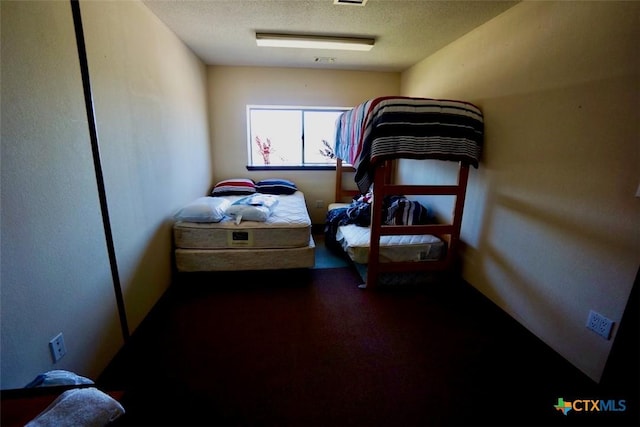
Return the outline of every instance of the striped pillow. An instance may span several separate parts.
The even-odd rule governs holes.
[[[256,187],[254,181],[250,179],[238,178],[234,179],[229,179],[218,182],[214,187],[212,191],[212,196],[244,195],[250,195],[256,193]]]

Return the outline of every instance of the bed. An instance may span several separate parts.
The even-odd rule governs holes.
[[[342,248],[363,275],[364,282],[360,288],[373,287],[383,280],[393,284],[393,277],[425,277],[426,272],[443,272],[452,270],[457,253],[469,171],[470,167],[478,167],[483,142],[484,122],[481,110],[473,104],[462,101],[407,97],[382,97],[369,100],[342,114],[336,124],[336,138],[334,150],[337,159],[336,172],[336,204],[330,204],[324,233]],[[388,197],[401,197],[420,196],[454,196],[453,211],[449,223],[435,223],[431,220],[401,223],[390,223],[385,215]],[[414,159],[433,159],[457,163],[457,183],[449,185],[397,185],[392,182],[394,161],[401,158]],[[345,208],[346,199],[361,197],[371,193],[369,225],[346,224],[337,226],[330,226],[330,218],[335,209]],[[347,172],[352,172],[354,185],[349,188],[344,179]]]
[[[214,188],[212,195],[200,198],[182,209],[177,215],[173,227],[176,269],[180,272],[191,272],[312,268],[315,263],[315,245],[311,232],[311,221],[307,210],[304,193],[296,189],[286,194],[282,193],[270,194],[264,196],[276,201],[268,214],[254,218],[245,211],[244,218],[229,214],[231,207],[253,196],[234,192],[224,192],[214,195],[215,189],[224,187],[221,181]],[[254,196],[262,196],[265,194],[256,191]],[[195,211],[197,216],[189,216]],[[193,205],[201,208],[194,210]],[[203,208],[207,215],[202,214]],[[218,211],[213,215],[209,214]]]

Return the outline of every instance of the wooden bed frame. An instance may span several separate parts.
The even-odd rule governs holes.
[[[360,194],[360,191],[356,189],[348,189],[344,186],[343,179],[345,173],[355,172],[357,170],[351,165],[343,163],[342,159],[338,158],[336,160],[336,170],[335,193],[335,203],[339,204],[344,203],[348,203],[354,197]]]
[[[371,208],[372,214],[366,283],[360,287],[375,287],[380,274],[395,272],[445,272],[453,269],[458,250],[469,170],[469,165],[458,161],[458,179],[456,184],[450,185],[398,185],[392,183],[393,165],[393,160],[386,160],[375,169],[373,189],[373,203]],[[385,196],[394,195],[414,196],[419,195],[454,196],[455,200],[450,223],[421,225],[384,225],[382,215],[382,202]],[[418,235],[427,234],[437,236],[447,243],[447,247],[443,258],[439,260],[416,262],[409,261],[401,262],[379,262],[380,244],[380,236],[393,235]],[[336,170],[336,202],[341,203],[347,198],[359,194],[358,190],[345,189],[343,183],[343,174],[356,171],[351,165],[343,165],[342,160],[337,159]]]

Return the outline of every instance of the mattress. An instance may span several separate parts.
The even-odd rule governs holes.
[[[381,236],[380,243],[380,262],[425,261],[441,259],[446,249],[446,243],[436,236],[428,235],[399,235],[395,236]],[[364,264],[368,262],[370,235],[370,228],[350,224],[337,227],[336,240],[354,263]]]
[[[349,206],[351,204],[349,203],[339,203],[335,202],[337,203],[330,203],[328,206],[327,210],[330,211],[334,209],[344,208]]]
[[[315,244],[310,234],[307,238],[307,244],[302,247],[289,248],[259,249],[236,248],[230,249],[175,249],[175,256],[176,268],[182,272],[225,271],[256,270],[291,269],[300,268],[312,268],[315,264]]]
[[[291,195],[278,195],[278,203],[271,214],[265,222],[253,221],[241,221],[238,225],[230,218],[226,218],[222,221],[217,223],[197,223],[178,221],[173,226],[175,247],[179,249],[267,249],[308,248],[311,234],[311,220],[307,210],[304,195],[300,190]],[[232,201],[238,200],[242,196],[225,196]]]

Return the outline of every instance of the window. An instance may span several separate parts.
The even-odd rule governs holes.
[[[279,169],[322,169],[335,167],[336,162],[333,153],[333,149],[335,138],[335,124],[338,116],[348,108],[261,106],[247,106],[248,140],[248,169],[270,168]]]

